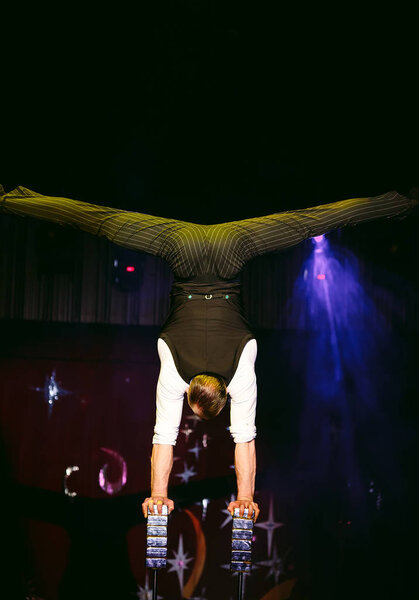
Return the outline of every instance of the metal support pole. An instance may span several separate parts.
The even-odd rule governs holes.
[[[153,575],[152,594],[152,600],[157,600],[158,596],[157,595],[157,575],[158,571],[157,569],[153,569]]]
[[[243,580],[244,576],[243,572],[239,572],[238,575],[238,591],[237,596],[238,600],[243,600]]]

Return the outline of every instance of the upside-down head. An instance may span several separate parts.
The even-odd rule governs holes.
[[[227,387],[225,381],[222,377],[212,373],[202,373],[195,376],[191,379],[187,395],[188,403],[192,410],[196,414],[201,418],[207,420],[211,419],[217,416],[225,406],[227,399]]]

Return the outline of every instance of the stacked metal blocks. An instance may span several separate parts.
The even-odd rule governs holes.
[[[158,514],[157,506],[155,504],[152,512],[148,508],[147,530],[146,568],[147,567],[154,569],[161,569],[166,567],[167,547],[168,506],[162,504],[162,514]]]
[[[245,509],[243,517],[240,517],[240,513],[238,508],[234,508],[234,512],[232,528],[232,550],[230,566],[232,572],[243,573],[250,573],[252,565],[251,550],[252,552],[253,522],[253,512],[251,517],[248,516],[248,509]]]

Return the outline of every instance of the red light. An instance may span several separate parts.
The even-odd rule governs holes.
[[[133,266],[127,266],[126,269],[127,272],[133,272],[135,271],[135,267]]]
[[[325,274],[318,274],[317,277],[318,278],[316,279],[323,280],[327,277],[326,276]]]

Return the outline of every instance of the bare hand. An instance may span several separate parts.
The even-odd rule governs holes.
[[[232,517],[234,514],[234,509],[239,508],[240,512],[240,517],[243,517],[244,509],[246,508],[248,509],[248,513],[250,516],[254,510],[254,516],[253,521],[256,522],[260,512],[260,510],[257,503],[253,501],[246,499],[238,499],[230,503],[227,510],[231,513]]]
[[[174,510],[174,502],[166,497],[160,496],[154,496],[152,497],[146,498],[142,504],[143,515],[147,520],[148,514],[148,508],[152,512],[154,512],[154,505],[157,505],[158,514],[162,515],[162,506],[165,505],[168,507],[168,515]]]

